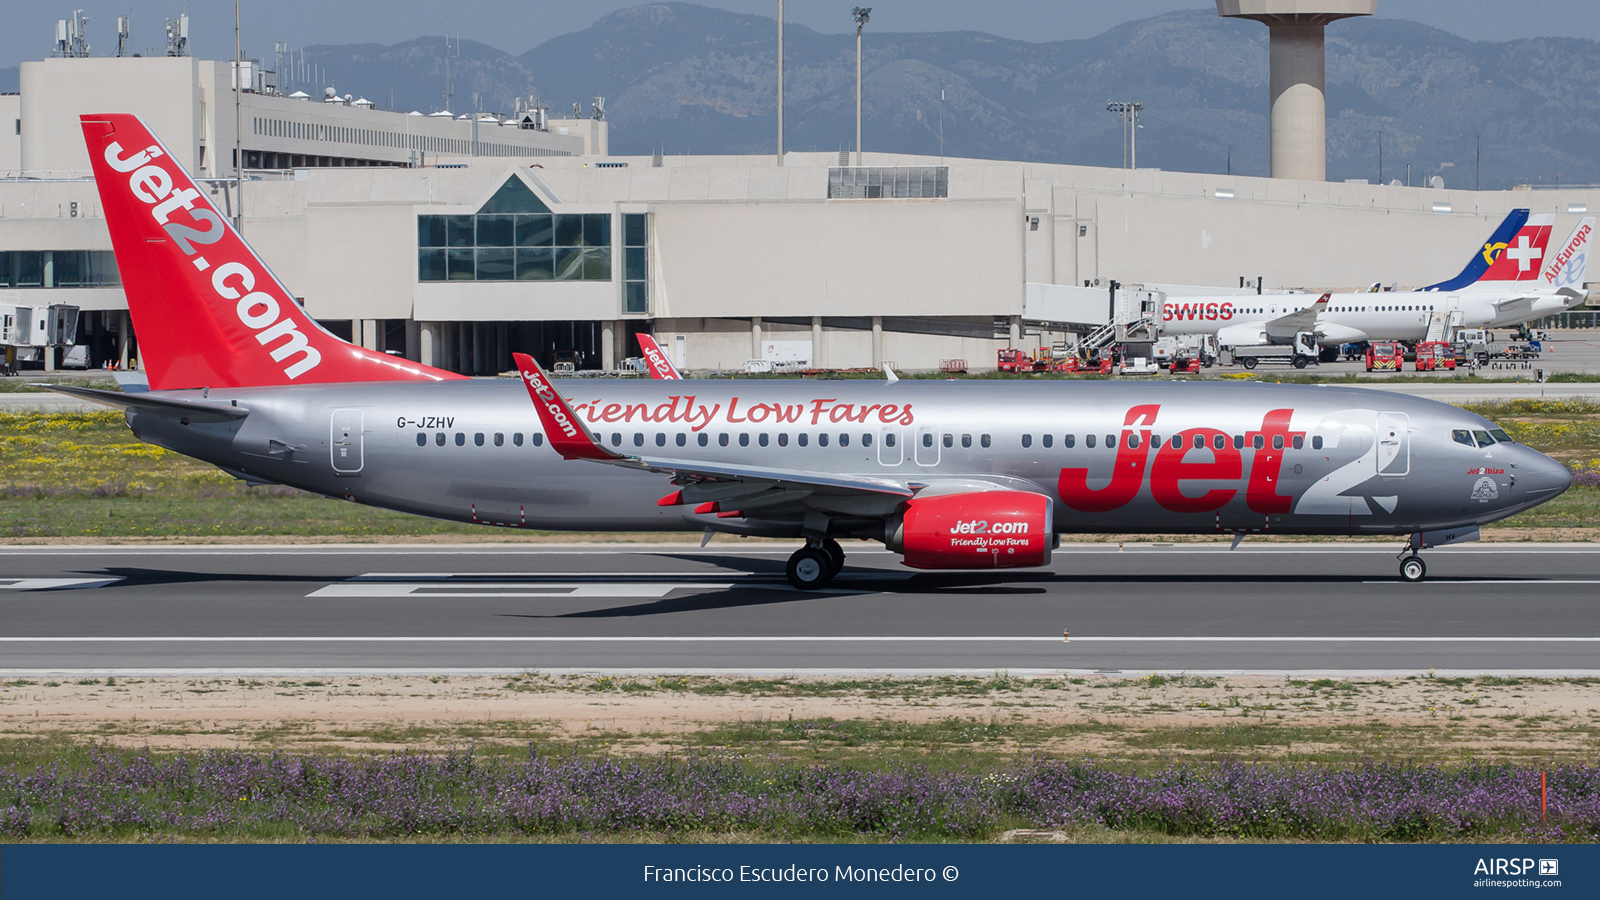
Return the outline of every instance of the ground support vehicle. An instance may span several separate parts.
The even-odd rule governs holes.
[[[1403,350],[1397,342],[1381,341],[1369,342],[1364,366],[1367,372],[1380,371],[1400,371],[1403,366]]]
[[[1297,369],[1302,369],[1319,361],[1319,351],[1312,332],[1300,332],[1295,335],[1293,344],[1236,345],[1223,347],[1220,360],[1224,365],[1241,364],[1247,369],[1253,369],[1261,363],[1291,365]]]
[[[1416,371],[1431,371],[1447,369],[1452,370],[1456,368],[1457,358],[1454,346],[1449,341],[1423,341],[1416,345],[1414,366]]]

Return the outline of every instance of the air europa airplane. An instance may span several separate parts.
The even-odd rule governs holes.
[[[844,565],[841,537],[879,541],[921,570],[1044,566],[1063,533],[1183,533],[1407,536],[1400,575],[1413,582],[1425,576],[1420,549],[1476,538],[1478,527],[1559,495],[1571,482],[1565,466],[1511,440],[1490,421],[1451,406],[1387,393],[1337,387],[1258,384],[926,381],[718,381],[554,382],[527,355],[516,355],[522,379],[474,380],[368,353],[318,328],[136,116],[88,115],[82,124],[153,390],[129,394],[63,386],[54,389],[119,407],[138,438],[215,465],[253,484],[278,483],[374,506],[483,525],[548,529],[721,532],[803,539],[788,565],[789,580],[799,589],[821,587]]]

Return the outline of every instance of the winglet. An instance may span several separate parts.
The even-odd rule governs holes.
[[[682,376],[651,335],[639,333],[636,337],[653,380],[681,380]]]
[[[520,375],[528,390],[550,444],[564,459],[616,460],[622,457],[605,449],[595,442],[565,400],[556,390],[548,377],[532,358],[522,353],[514,353],[513,357]]]
[[[893,384],[898,382],[899,378],[886,362],[882,367],[882,368],[885,375],[887,384]]]

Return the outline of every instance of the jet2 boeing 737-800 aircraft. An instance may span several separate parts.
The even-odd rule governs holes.
[[[132,114],[83,115],[82,125],[152,390],[129,394],[62,386],[55,389],[125,409],[128,424],[138,438],[211,463],[251,483],[277,483],[361,503],[462,522],[545,529],[722,532],[803,539],[787,570],[795,587],[818,588],[844,565],[840,537],[879,541],[922,570],[1044,566],[1062,533],[1181,533],[1409,536],[1400,573],[1409,581],[1426,574],[1417,550],[1477,537],[1477,526],[1524,510],[1560,494],[1571,482],[1565,466],[1511,440],[1493,422],[1448,405],[1387,393],[1336,387],[1257,384],[931,381],[720,381],[552,382],[529,357],[517,354],[522,381],[471,379],[353,347],[319,327],[207,200],[166,147]]]

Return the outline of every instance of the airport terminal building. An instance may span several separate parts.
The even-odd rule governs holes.
[[[0,98],[0,293],[21,305],[72,304],[84,311],[78,333],[93,366],[138,353],[78,124],[82,112],[138,112],[212,193],[212,202],[228,216],[241,208],[244,235],[314,318],[369,347],[474,375],[505,371],[515,349],[587,369],[612,369],[639,352],[631,335],[652,332],[684,370],[742,369],[749,359],[800,362],[813,367],[931,370],[952,359],[987,369],[1001,347],[1030,348],[1095,328],[1111,316],[1110,284],[1270,288],[1361,289],[1373,282],[1413,287],[1453,276],[1513,207],[1556,214],[1559,234],[1600,203],[1600,192],[1583,189],[1474,191],[872,153],[846,159],[835,153],[797,152],[776,156],[611,156],[603,116],[557,119],[534,107],[506,116],[384,111],[358,97],[280,95],[259,72],[248,72],[237,121],[246,179],[233,182],[236,117],[231,62],[160,58],[55,58],[22,64],[20,94]]]

